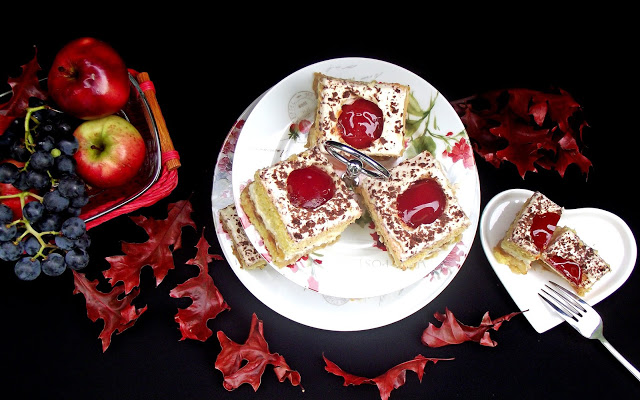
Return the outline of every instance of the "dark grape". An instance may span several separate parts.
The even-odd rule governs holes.
[[[14,164],[9,162],[4,163],[0,164],[0,183],[13,183],[17,178],[20,172],[18,167]]]
[[[61,229],[61,233],[66,237],[70,239],[76,239],[86,232],[86,225],[83,219],[76,216],[69,218],[63,222]]]
[[[21,171],[18,176],[16,180],[13,182],[13,186],[22,191],[26,191],[31,188],[30,184],[27,179],[28,173],[27,171]]]
[[[14,261],[18,259],[22,255],[23,251],[23,242],[14,243],[13,241],[5,241],[0,244],[0,259],[7,261]]]
[[[39,171],[49,170],[54,164],[54,158],[50,152],[41,150],[33,153],[29,160],[29,167]]]
[[[70,203],[69,199],[63,196],[62,195],[59,190],[55,189],[44,194],[42,203],[47,211],[54,213],[60,213],[68,208]]]
[[[44,232],[59,231],[61,227],[62,221],[63,218],[61,214],[45,212],[43,216],[37,221],[36,226],[39,232]]]
[[[18,230],[17,229],[16,225],[12,224],[0,224],[0,241],[5,241],[12,240],[16,235]]]
[[[40,125],[38,130],[41,134],[45,135],[45,139],[47,139],[43,146],[40,147],[48,151],[52,149],[54,144],[55,144],[55,141],[51,140],[51,145],[49,148],[49,140],[46,138],[50,138],[50,136],[47,136],[55,133],[55,128],[53,124],[49,121],[45,121],[44,123]],[[40,146],[41,141],[39,141],[37,146]]]
[[[9,153],[11,157],[15,160],[22,162],[28,161],[31,155],[29,151],[21,141],[15,141],[9,149]]]
[[[40,275],[41,269],[41,262],[37,259],[33,259],[30,257],[26,256],[19,259],[15,264],[14,271],[17,277],[21,280],[30,281],[36,279]]]
[[[59,176],[66,175],[70,175],[75,173],[76,169],[76,163],[75,159],[71,156],[63,154],[55,158],[54,167],[56,172]]]
[[[75,247],[83,249],[88,249],[91,243],[90,235],[86,232],[83,234],[78,238],[73,241]]]
[[[63,139],[61,140],[57,143],[57,147],[62,153],[63,154],[68,155],[72,155],[77,151],[78,147],[78,142],[76,138],[72,136],[73,137]]]
[[[73,133],[73,129],[72,125],[68,122],[64,121],[62,121],[58,123],[58,131],[63,135],[69,135]],[[74,139],[70,140],[70,141],[72,145],[76,150],[77,148],[77,141],[73,136],[72,138]]]
[[[41,201],[31,201],[25,204],[22,211],[22,217],[18,220],[8,205],[0,203],[0,260],[13,262],[16,276],[22,280],[33,280],[42,273],[49,276],[59,276],[68,268],[79,270],[87,266],[89,261],[88,249],[91,242],[84,220],[79,217],[81,210],[89,201],[86,184],[76,173],[76,162],[73,156],[78,148],[78,142],[72,132],[82,121],[46,106],[46,101],[34,97],[29,99],[29,120],[15,117],[0,136],[0,160],[13,160],[25,163],[25,167],[19,167],[10,162],[0,161],[0,183],[11,184],[22,192],[30,191],[41,197]],[[25,144],[25,128],[30,136]]]
[[[63,196],[69,198],[74,198],[85,194],[86,189],[85,184],[80,178],[74,175],[69,175],[61,178],[58,184],[58,189]]]
[[[27,219],[30,223],[34,223],[36,221],[42,216],[44,212],[44,208],[43,204],[37,201],[31,201],[26,204],[23,208],[23,217]]]
[[[67,215],[71,216],[78,217],[80,216],[82,212],[81,208],[78,208],[70,206],[66,211]]]
[[[85,193],[85,194],[75,197],[70,200],[70,207],[79,208],[81,208],[88,204],[89,200],[89,196]]]
[[[37,190],[45,190],[49,188],[51,184],[51,181],[49,177],[46,172],[42,171],[34,170],[27,171],[26,182],[29,188],[33,188]]]
[[[22,136],[23,133],[16,132],[15,130],[10,129],[12,125],[10,125],[10,127],[5,130],[4,134],[0,134],[0,147],[7,149]]]
[[[66,264],[64,256],[56,252],[52,252],[42,261],[41,266],[42,271],[45,275],[52,276],[58,276],[62,274],[66,269]]]
[[[55,140],[52,136],[48,135],[46,135],[38,140],[36,144],[36,150],[40,151],[49,152],[55,147]],[[46,125],[46,127],[50,127],[49,130],[53,129],[53,126],[49,124],[50,125]]]
[[[5,224],[13,221],[13,212],[11,208],[5,204],[4,203],[0,203],[0,223]]]
[[[65,261],[67,265],[70,269],[77,270],[83,269],[88,265],[89,261],[89,255],[87,251],[83,249],[75,248],[66,253],[65,257]]]
[[[64,236],[55,236],[54,241],[55,245],[59,248],[66,251],[70,250],[75,247],[75,241]]]
[[[24,247],[23,245],[24,250],[28,255],[33,256],[39,252],[41,247],[41,245],[37,238],[34,236],[30,236],[29,238],[24,241]]]

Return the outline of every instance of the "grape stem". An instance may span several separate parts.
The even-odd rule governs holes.
[[[35,198],[42,203],[43,197],[31,192],[25,191],[19,193],[6,195],[0,195],[0,200],[3,199],[16,198],[20,198],[21,204],[21,208],[23,208],[25,204],[25,197],[30,196],[34,197]]]
[[[30,122],[32,118],[31,117],[34,112],[47,108],[49,108],[45,105],[41,106],[35,107],[29,107],[25,110],[27,110],[24,124],[25,130],[25,146],[30,153],[35,153],[35,144],[33,140],[33,136],[31,134]]]

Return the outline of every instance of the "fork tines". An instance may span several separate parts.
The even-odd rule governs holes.
[[[554,286],[544,285],[551,292],[549,292],[544,289],[540,289],[545,295],[538,293],[541,298],[557,311],[566,317],[577,321],[576,315],[580,317],[587,312],[587,307],[589,307],[584,301],[575,294],[553,281],[548,282]]]

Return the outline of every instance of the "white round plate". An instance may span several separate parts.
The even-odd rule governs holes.
[[[524,275],[513,273],[509,267],[496,261],[492,250],[500,241],[520,209],[533,192],[525,189],[511,189],[498,194],[488,203],[483,212],[480,224],[480,235],[482,246],[493,269],[521,311],[528,310],[524,314],[536,331],[542,333],[565,321],[539,297],[538,293],[548,281],[553,281],[571,290],[567,282],[556,273],[540,267],[534,267]],[[592,305],[596,304],[618,289],[629,277],[635,266],[637,251],[636,241],[632,232],[628,226],[621,218],[607,211],[595,208],[582,208],[580,209],[565,209],[557,225],[570,227],[575,230],[583,242],[598,251],[599,255],[611,266],[611,272],[602,277],[582,299]]]
[[[376,328],[396,322],[416,312],[426,305],[442,292],[453,279],[463,265],[471,243],[455,246],[438,266],[424,277],[408,287],[386,295],[357,299],[340,298],[324,295],[296,284],[271,267],[254,270],[243,269],[233,253],[232,241],[220,223],[219,210],[234,202],[231,181],[231,174],[236,144],[248,116],[249,116],[259,98],[243,112],[229,132],[218,156],[214,172],[212,195],[212,212],[218,240],[227,261],[242,284],[259,300],[274,311],[291,320],[310,327],[334,331],[356,331]],[[476,225],[470,228],[476,231]]]
[[[480,195],[477,171],[468,137],[461,121],[448,101],[427,82],[415,74],[390,63],[366,58],[343,58],[320,62],[296,71],[272,87],[256,105],[246,121],[236,146],[232,172],[233,194],[240,214],[239,196],[243,188],[252,181],[255,172],[305,150],[306,135],[303,131],[296,139],[291,137],[291,126],[309,125],[314,119],[316,101],[312,89],[313,73],[319,72],[332,76],[367,81],[396,82],[411,86],[410,120],[420,120],[420,125],[408,142],[404,157],[411,157],[425,148],[425,144],[433,146],[432,152],[440,162],[449,180],[453,184],[462,207],[472,222],[457,245],[466,255],[475,236],[479,214]],[[370,223],[355,223],[348,227],[337,242],[287,267],[281,268],[273,266],[278,272],[299,285],[331,296],[345,298],[363,298],[384,295],[407,287],[425,277],[443,261],[453,246],[445,249],[434,257],[420,262],[416,268],[404,271],[393,266],[385,249],[378,244],[374,229]],[[244,227],[251,242],[266,259],[270,259],[262,239],[251,224]]]

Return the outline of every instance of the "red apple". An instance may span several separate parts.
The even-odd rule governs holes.
[[[78,118],[88,120],[104,117],[115,113],[123,107],[129,98],[130,86],[128,71],[122,57],[108,44],[95,38],[85,37],[71,41],[59,50],[48,73],[48,91],[51,97],[61,110]]]
[[[74,135],[78,141],[78,149],[74,155],[77,165],[76,169],[77,173],[88,185],[99,188],[110,188],[120,186],[130,181],[137,173],[144,161],[146,152],[145,142],[138,130],[126,120],[116,115],[112,115],[105,117],[83,122],[74,130]]]

